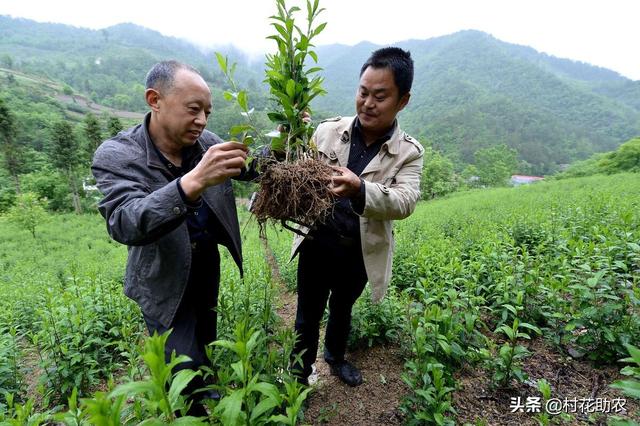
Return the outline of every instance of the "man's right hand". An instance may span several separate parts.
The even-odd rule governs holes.
[[[224,142],[210,147],[204,154],[197,166],[181,178],[180,183],[187,198],[191,201],[197,200],[205,189],[211,186],[219,184],[229,178],[240,174],[248,155],[248,147],[241,143],[237,142]]]

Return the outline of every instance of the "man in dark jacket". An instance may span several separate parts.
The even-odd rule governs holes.
[[[104,142],[95,153],[92,168],[99,189],[104,196],[98,207],[106,221],[109,234],[117,241],[129,247],[124,286],[125,294],[139,304],[150,333],[172,330],[167,342],[166,355],[168,360],[172,351],[189,356],[192,360],[179,368],[198,368],[206,363],[205,346],[216,338],[216,311],[220,275],[218,243],[227,247],[242,273],[242,261],[239,227],[230,178],[242,174],[248,150],[242,143],[226,142],[204,128],[212,108],[210,90],[198,72],[189,66],[175,61],[165,61],[154,65],[147,75],[145,97],[151,110],[140,124]],[[194,404],[190,413],[197,416],[206,414],[199,404]],[[200,380],[193,383],[188,391],[201,387],[204,383]]]

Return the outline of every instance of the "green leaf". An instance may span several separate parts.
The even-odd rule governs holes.
[[[509,304],[505,304],[504,303],[503,308],[505,308],[515,315],[519,314],[518,313],[517,310],[513,305]]]
[[[133,395],[146,394],[144,393],[153,394],[157,389],[153,382],[149,380],[143,381],[136,381],[119,385],[113,391],[109,393],[109,398],[114,398],[119,396],[123,396],[128,397]]]
[[[295,95],[295,88],[296,84],[294,80],[290,79],[287,81],[286,88],[286,94],[290,97],[288,98],[293,99]]]
[[[312,36],[313,37],[314,37],[321,33],[325,28],[327,24],[326,22],[317,26],[315,30],[313,31]]]
[[[629,344],[625,344],[625,346],[631,356],[631,358],[627,358],[628,362],[634,361],[639,367],[640,365],[640,349],[634,346]]]
[[[232,127],[229,131],[230,134],[234,136],[253,129],[252,126],[244,124],[240,124],[242,125],[236,125]]]
[[[274,71],[266,71],[266,75],[269,77],[275,79],[273,80],[278,80],[280,81],[285,79],[285,78],[280,72]]]
[[[227,58],[218,52],[215,52],[216,57],[220,68],[223,72],[223,73],[227,74]]]
[[[202,372],[186,369],[184,370],[180,370],[174,377],[170,388],[168,394],[169,399],[172,405],[175,406],[181,393],[188,384],[197,376]]]
[[[270,398],[264,399],[257,404],[251,412],[250,419],[250,424],[255,424],[258,419],[264,414],[279,405],[278,401]]]
[[[191,416],[187,416],[183,417],[180,417],[174,420],[171,424],[171,425],[176,426],[205,426],[210,424],[209,422],[203,421],[198,418]],[[160,424],[164,425],[167,423],[162,423]]]
[[[244,372],[245,370],[241,360],[237,362],[233,363],[232,362],[231,366],[234,372],[239,380],[243,380],[244,378]]]
[[[522,323],[521,322],[520,327],[526,328],[534,332],[539,335],[542,334],[541,330],[537,327],[528,323]]]
[[[271,25],[275,28],[285,41],[289,38],[289,35],[287,31],[282,25],[275,23],[271,23]]]
[[[233,391],[229,394],[221,399],[221,400],[214,410],[215,413],[221,416],[222,424],[229,425],[234,425],[240,423],[245,416],[241,416],[242,404],[245,392],[245,389],[241,388]]]
[[[438,339],[438,343],[445,353],[445,354],[450,355],[451,353],[451,348],[449,344],[446,340]]]
[[[238,93],[238,99],[237,97],[238,103],[243,110],[248,110],[248,106],[247,95],[246,91],[243,90]]]
[[[630,380],[619,380],[610,385],[612,386],[610,387],[621,390],[625,395],[630,396],[637,399],[640,399],[640,381]]]
[[[238,348],[235,342],[228,340],[218,340],[214,342],[213,341],[213,345],[222,347],[231,350],[236,353],[238,353]]]

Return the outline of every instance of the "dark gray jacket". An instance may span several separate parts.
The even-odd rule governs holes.
[[[159,157],[149,136],[148,129],[149,113],[143,123],[120,133],[102,144],[95,153],[92,168],[99,189],[104,196],[98,206],[100,213],[105,217],[108,231],[113,239],[128,246],[128,257],[124,282],[124,293],[138,303],[144,313],[167,327],[171,324],[186,287],[191,263],[191,249],[186,220],[187,207],[180,195],[176,182]],[[242,275],[242,258],[238,220],[231,181],[227,179],[224,183],[208,188],[202,195],[203,200],[215,214],[224,228],[222,243],[228,248]],[[205,130],[197,143],[205,149],[222,141],[219,137]]]

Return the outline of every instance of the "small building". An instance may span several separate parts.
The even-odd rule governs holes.
[[[544,179],[543,177],[539,176],[516,175],[512,175],[510,181],[511,185],[514,186],[518,186],[533,183]]]

